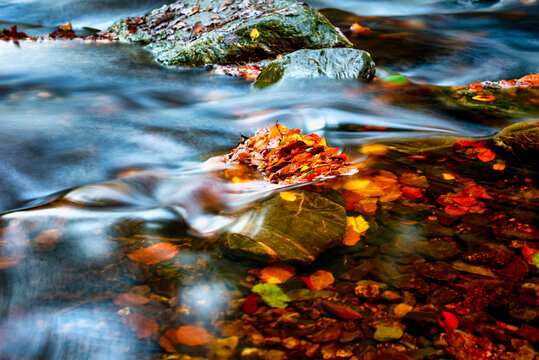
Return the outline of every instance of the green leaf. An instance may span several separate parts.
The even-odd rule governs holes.
[[[264,283],[265,284],[257,284],[252,288],[252,292],[258,294],[266,304],[272,307],[277,308],[283,308],[287,306],[287,303],[292,300],[283,292],[281,288],[276,285]]]
[[[536,267],[539,269],[539,252],[536,253],[532,255],[532,260]]]
[[[407,81],[407,80],[404,76],[400,75],[391,75],[382,79],[383,81],[400,84],[408,82]]]

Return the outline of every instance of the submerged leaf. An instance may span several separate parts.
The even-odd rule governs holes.
[[[203,328],[198,326],[192,325],[185,325],[178,328],[176,332],[176,342],[182,344],[189,346],[204,346],[209,342],[210,338],[210,334]]]
[[[307,286],[312,290],[323,290],[333,284],[335,280],[332,273],[324,270],[318,270],[309,276],[308,279],[310,281],[305,281]]]
[[[270,265],[264,268],[260,272],[260,279],[264,282],[270,284],[280,284],[285,282],[292,277],[295,273],[294,267],[286,265],[280,264],[273,264],[275,265]]]
[[[272,307],[277,308],[283,308],[287,306],[287,303],[292,300],[283,292],[281,288],[276,285],[270,284],[257,284],[252,288],[252,292],[258,294],[266,304]]]
[[[151,265],[159,263],[163,261],[172,259],[178,252],[177,247],[171,244],[167,243],[158,243],[148,247],[137,250],[127,255],[128,258],[134,261],[141,262],[146,264]]]

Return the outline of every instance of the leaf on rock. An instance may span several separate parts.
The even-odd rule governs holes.
[[[258,294],[262,299],[265,303],[271,307],[278,308],[283,308],[287,306],[287,303],[292,300],[283,292],[281,288],[276,285],[270,284],[257,284],[252,288],[252,292]]]
[[[255,28],[252,31],[251,29],[250,36],[251,40],[253,41],[259,37],[260,35],[259,31]]]
[[[128,258],[134,261],[143,263],[149,265],[160,263],[160,262],[172,259],[178,252],[177,247],[171,244],[167,243],[158,243],[148,247],[137,250],[127,255]]]
[[[473,97],[472,98],[472,99],[478,101],[487,102],[494,101],[496,98],[494,96],[484,95],[478,95]]]
[[[295,273],[295,268],[291,266],[287,265],[279,264],[273,264],[275,265],[270,265],[264,268],[260,272],[260,279],[264,282],[270,284],[280,284],[285,282],[292,277]]]

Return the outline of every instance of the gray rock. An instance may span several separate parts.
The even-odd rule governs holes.
[[[289,201],[277,196],[239,214],[233,214],[239,220],[221,238],[224,248],[234,254],[267,263],[283,262],[287,263],[306,264],[311,263],[324,251],[341,243],[346,227],[346,212],[344,207],[325,198],[316,193],[305,191],[297,191],[295,200]]]
[[[261,89],[285,79],[325,77],[344,79],[358,79],[364,81],[368,81],[372,79],[375,73],[374,64],[369,53],[362,50],[342,48],[336,49],[306,50],[299,50],[271,62],[264,68],[254,84],[255,87]]]
[[[108,30],[118,35],[121,40],[145,44],[154,54],[157,60],[166,65],[203,66],[207,64],[221,64],[244,63],[275,57],[280,54],[291,52],[302,48],[315,49],[337,47],[352,47],[351,43],[322,15],[305,4],[289,0],[181,0],[152,11],[144,16],[127,18],[117,21]]]

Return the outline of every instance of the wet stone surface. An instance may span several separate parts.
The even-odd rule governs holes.
[[[166,5],[143,16],[123,19],[112,25],[109,31],[117,33],[122,40],[144,44],[152,51],[159,62],[168,65],[201,66],[209,64],[226,64],[251,62],[271,58],[303,48],[312,49],[339,47],[352,47],[351,43],[319,13],[304,3],[299,3],[292,0],[234,0],[224,1],[206,0],[200,1],[188,0]]]

